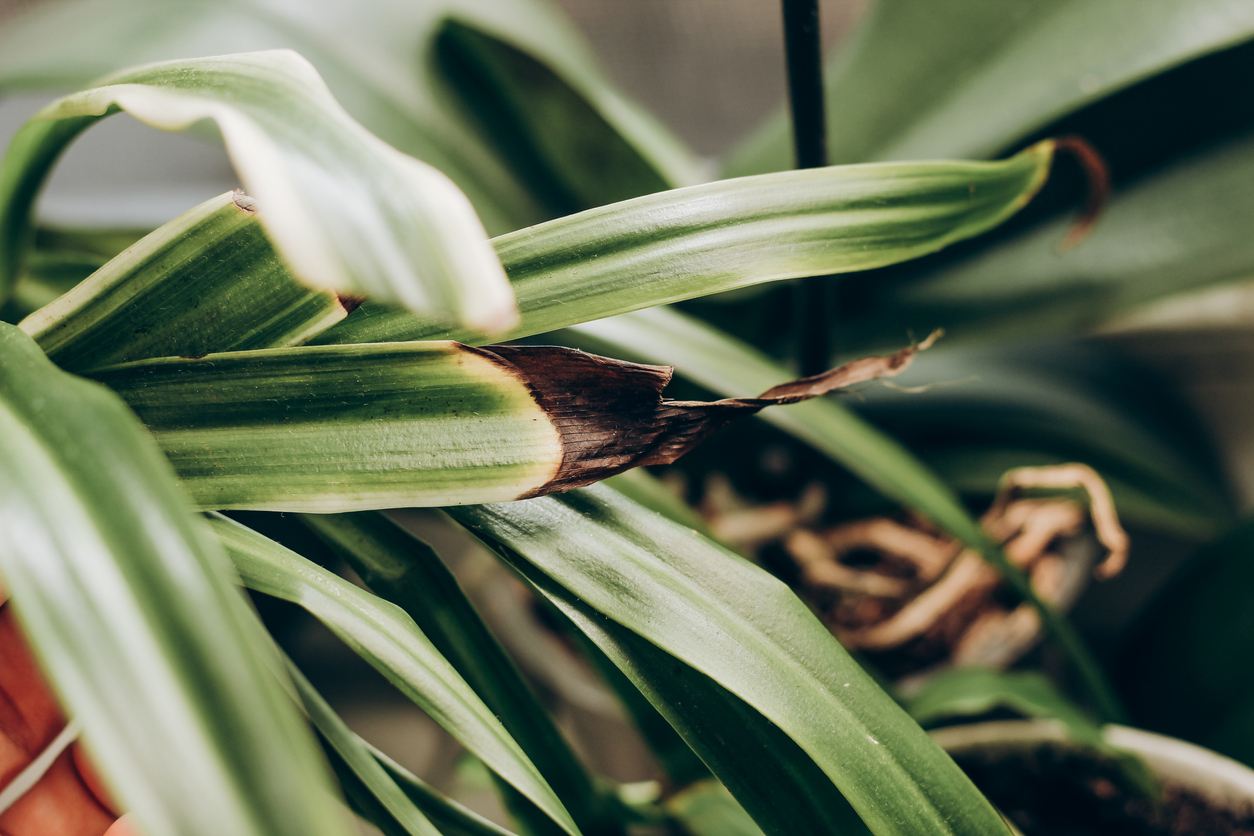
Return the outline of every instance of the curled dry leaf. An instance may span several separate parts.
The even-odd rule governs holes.
[[[826,619],[846,645],[864,650],[892,674],[908,674],[938,663],[1005,665],[1032,645],[1041,629],[1038,616],[1030,604],[1009,601],[998,574],[974,552],[920,523],[907,524],[879,517],[842,525],[819,534],[799,530],[788,538],[785,547],[800,569],[803,584],[825,604]],[[1096,539],[1108,550],[1095,575],[1104,579],[1118,573],[1127,561],[1128,539],[1118,521],[1109,489],[1090,467],[1072,464],[1055,467],[1017,469],[1004,475],[999,493],[981,521],[986,532],[1003,546],[1010,562],[1029,573],[1037,593],[1046,601],[1057,602],[1068,586],[1070,554],[1065,544],[1082,534],[1090,518]],[[1019,498],[1026,489],[1082,490],[1088,495],[1088,512],[1071,498]],[[874,555],[874,563],[856,568],[844,562],[851,554]]]
[[[523,498],[583,487],[635,466],[671,464],[720,427],[769,406],[790,404],[808,400],[858,383],[898,375],[907,368],[915,353],[930,347],[941,334],[938,330],[918,345],[907,347],[893,354],[856,360],[821,374],[778,385],[754,398],[730,398],[709,402],[668,400],[661,396],[675,369],[624,362],[565,348],[496,345],[474,350],[504,361],[531,390],[538,405],[557,428],[561,445],[561,464],[552,479]]]

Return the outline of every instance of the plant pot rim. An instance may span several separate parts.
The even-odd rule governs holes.
[[[1254,809],[1254,770],[1234,760],[1197,745],[1156,733],[1124,726],[1111,724],[1103,727],[1103,735],[1108,743],[1140,755],[1159,778],[1203,797],[1221,808],[1240,811]],[[1058,720],[1039,719],[1031,720],[992,721],[941,728],[929,733],[950,754],[993,748],[1028,748],[1045,742],[1083,748],[1069,737],[1065,726]]]

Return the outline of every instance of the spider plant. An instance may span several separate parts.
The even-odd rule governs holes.
[[[1211,1],[1190,27],[1171,3],[1124,18],[1129,3],[1024,8],[955,0],[939,20],[931,5],[883,1],[829,80],[833,167],[782,173],[780,128],[768,126],[727,170],[752,176],[700,184],[691,158],[670,136],[607,85],[559,15],[538,1],[317,3],[319,13],[257,2],[52,1],[0,32],[0,86],[83,88],[44,107],[15,137],[0,167],[0,283],[9,297],[0,353],[1,570],[31,644],[117,795],[148,833],[348,833],[339,798],[388,834],[501,833],[358,739],[277,648],[235,586],[295,603],[320,620],[491,769],[521,832],[619,834],[642,819],[698,833],[711,826],[692,803],[634,809],[584,768],[433,551],[378,511],[431,506],[492,549],[571,625],[618,683],[682,797],[702,797],[721,817],[717,833],[1007,833],[1001,818],[907,713],[851,658],[784,583],[703,535],[597,481],[637,465],[669,461],[736,413],[753,411],[837,463],[887,499],[918,512],[989,559],[1039,611],[1076,669],[1084,697],[1107,720],[1123,711],[1097,660],[983,533],[953,488],[986,493],[994,462],[1092,458],[1132,516],[1201,538],[1227,522],[1227,498],[1186,438],[1061,380],[1053,382],[1079,415],[1062,434],[1038,429],[1049,406],[1010,391],[1005,437],[976,449],[925,449],[945,478],[865,418],[831,397],[796,401],[769,322],[729,314],[736,301],[661,307],[735,290],[761,310],[788,278],[843,275],[871,301],[836,300],[839,349],[852,357],[885,354],[872,370],[901,370],[906,328],[957,323],[972,342],[1037,304],[1032,282],[1050,291],[1040,328],[1091,321],[1097,306],[1074,304],[1063,254],[981,308],[961,300],[987,286],[976,259],[1035,265],[1064,235],[1049,212],[1071,202],[1065,187],[1021,214],[1049,177],[1057,146],[1041,132],[1149,77],[1249,39],[1254,25],[1242,3]],[[196,129],[222,138],[245,190],[211,199],[144,236],[38,227],[31,207],[56,158],[84,129],[119,111],[161,130]],[[358,572],[369,593],[222,513],[235,509],[296,513]],[[1143,264],[1116,264],[1102,314],[1159,294],[1239,276],[1243,261],[1215,256],[1184,279],[1167,269],[1145,288]],[[1172,173],[1121,192],[1075,260],[1123,253],[1140,205],[1175,195]],[[668,370],[624,361],[665,364],[723,401],[667,400]],[[980,360],[932,348],[937,379]],[[538,336],[620,357],[497,342]],[[1014,239],[983,236],[1020,212]],[[856,363],[805,394],[858,377]],[[887,71],[900,96],[875,94]],[[969,416],[983,389],[954,410]],[[737,323],[740,340],[710,322]]]

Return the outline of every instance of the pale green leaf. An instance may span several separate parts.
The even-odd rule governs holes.
[[[140,361],[93,372],[94,377],[120,393],[152,431],[199,507],[328,512],[512,500],[551,481],[563,460],[558,430],[542,411],[524,381],[489,357],[453,343],[431,342],[297,348],[215,354],[199,359],[168,358]]]
[[[125,406],[103,388],[58,371],[20,330],[3,324],[0,333],[0,567],[25,631],[68,712],[78,719],[110,785],[151,836],[239,834],[243,836],[340,836],[348,831],[317,747],[278,685],[279,663],[265,651],[264,632],[234,585],[226,557],[176,485],[172,470]]]
[[[464,195],[439,171],[386,145],[343,112],[312,65],[292,51],[278,50],[159,63],[122,72],[97,82],[97,86],[49,104],[19,131],[0,166],[0,281],[11,287],[22,258],[32,201],[51,164],[71,140],[97,120],[121,109],[154,128],[182,131],[205,119],[215,122],[245,188],[266,207],[260,218],[271,240],[296,277],[312,286],[392,300],[417,312],[453,320],[481,332],[499,332],[517,321],[511,293],[481,224]]]
[[[251,200],[238,193],[229,193],[210,200],[151,233],[93,273],[90,278],[23,320],[21,326],[59,366],[75,372],[134,360],[174,355],[199,356],[215,351],[297,345],[346,316],[348,310],[334,294],[311,290],[296,283],[275,255],[259,223]]]
[[[294,603],[309,611],[495,772],[534,802],[568,833],[577,836],[580,832],[543,777],[489,709],[403,610],[332,574],[273,541],[218,514],[210,518],[213,531],[227,551],[247,588]]]
[[[569,216],[492,239],[518,298],[523,321],[501,339],[526,336],[624,312],[771,281],[865,270],[915,258],[995,227],[1027,203],[1045,180],[1053,157],[1053,144],[1045,141],[1008,160],[991,163],[940,162],[831,167],[718,182],[646,196]],[[474,333],[395,310],[367,305],[316,339],[320,343],[446,338],[472,341]]]

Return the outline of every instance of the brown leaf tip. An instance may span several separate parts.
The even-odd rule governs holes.
[[[805,401],[857,383],[897,375],[907,367],[915,354],[933,344],[941,332],[935,332],[922,342],[886,356],[860,359],[825,373],[776,386],[756,398],[732,398],[712,402],[667,400],[662,395],[673,374],[673,368],[624,362],[568,348],[549,346],[491,346],[466,349],[493,361],[526,385],[542,410],[558,430],[562,448],[562,461],[554,478],[527,496],[545,495],[587,485],[637,466],[672,463],[724,424],[769,406]]]
[[[1088,192],[1081,213],[1059,245],[1060,251],[1066,252],[1079,245],[1091,232],[1108,201],[1111,193],[1111,177],[1108,164],[1094,146],[1081,136],[1071,135],[1053,139],[1055,151],[1070,153],[1081,166],[1088,180]]]

